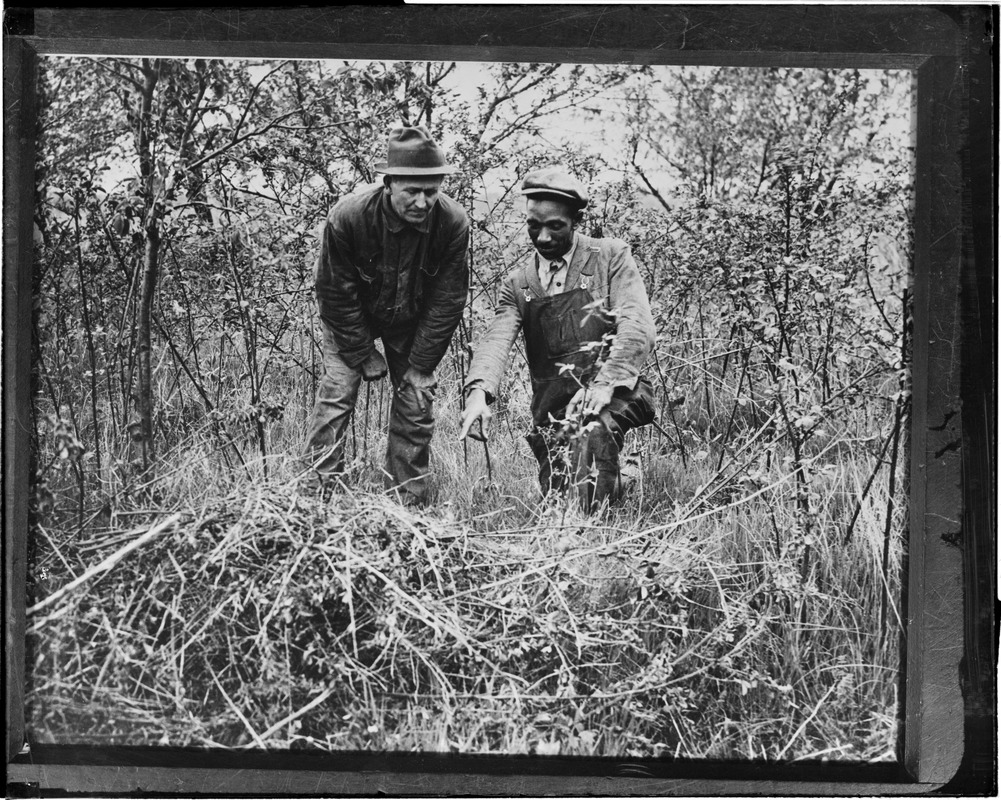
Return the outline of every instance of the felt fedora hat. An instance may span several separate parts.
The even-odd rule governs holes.
[[[447,164],[441,148],[437,145],[423,126],[402,126],[392,130],[389,135],[386,161],[375,163],[374,168],[376,172],[392,176],[425,176],[451,174],[457,171],[456,168]]]

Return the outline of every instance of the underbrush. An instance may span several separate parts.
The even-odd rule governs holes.
[[[684,468],[675,452],[632,433],[625,449],[637,460],[637,479],[621,506],[590,519],[566,504],[538,505],[533,462],[514,425],[500,418],[488,450],[476,443],[455,444],[452,415],[442,414],[433,464],[437,504],[423,512],[406,509],[379,490],[383,432],[372,426],[341,487],[327,498],[310,489],[294,458],[273,456],[268,470],[250,459],[242,469],[221,470],[208,445],[182,448],[153,491],[133,494],[103,526],[38,529],[29,625],[31,735],[36,741],[347,750],[398,750],[698,758],[893,760],[897,741],[900,534],[894,533],[885,551],[886,480],[862,489],[874,455],[864,450],[811,464],[812,515],[807,525],[796,507],[797,489],[776,458],[758,459],[744,469],[716,470],[717,454],[710,449]],[[899,508],[891,530],[903,529]]]

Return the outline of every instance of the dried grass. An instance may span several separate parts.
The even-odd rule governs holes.
[[[849,598],[831,596],[790,576],[788,564],[750,520],[755,506],[772,501],[760,491],[718,507],[704,506],[705,490],[641,530],[633,510],[588,520],[563,507],[526,515],[522,526],[485,530],[480,513],[460,521],[453,506],[417,513],[376,492],[340,490],[329,499],[302,492],[297,481],[245,484],[240,491],[136,530],[103,532],[76,546],[90,564],[73,583],[38,600],[29,619],[35,655],[32,698],[35,737],[44,740],[247,747],[296,747],[650,755],[795,758],[824,749],[810,734],[833,700],[884,695],[887,683],[875,683],[868,694],[832,664],[850,664],[859,657],[847,643],[859,636]],[[886,751],[895,723],[879,720],[882,738],[860,730],[858,741],[825,751],[825,757],[868,757]],[[812,612],[802,626],[793,624],[806,603]],[[733,716],[748,720],[729,731]],[[860,728],[854,719],[838,735]]]

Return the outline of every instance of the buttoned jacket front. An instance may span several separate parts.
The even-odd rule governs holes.
[[[421,226],[407,224],[395,214],[382,185],[343,198],[331,210],[321,232],[315,286],[320,316],[332,333],[341,358],[351,367],[357,367],[374,351],[374,340],[386,329],[412,328],[414,332],[409,365],[424,372],[432,372],[445,354],[450,339],[461,318],[467,296],[469,275],[467,259],[469,228],[467,213],[453,199],[442,193]]]
[[[578,234],[577,246],[567,272],[565,291],[581,288],[590,291],[596,302],[601,300],[613,319],[614,335],[611,347],[592,382],[633,389],[654,345],[655,329],[645,286],[628,244],[616,238],[593,238]],[[540,280],[536,252],[533,247],[503,282],[494,316],[486,332],[478,342],[464,389],[482,388],[491,402],[495,398],[509,359],[511,349],[523,325],[526,309],[530,302],[547,297]]]

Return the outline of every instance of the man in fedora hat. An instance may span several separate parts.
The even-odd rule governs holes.
[[[585,187],[561,167],[549,167],[532,172],[523,180],[522,193],[526,198],[528,234],[534,247],[503,283],[495,315],[485,335],[477,343],[464,389],[466,396],[460,436],[483,437],[512,346],[520,330],[523,334],[533,391],[531,406],[534,428],[526,437],[540,465],[539,477],[543,495],[575,488],[585,513],[617,500],[621,493],[619,454],[627,430],[654,421],[652,386],[639,374],[653,347],[655,330],[646,290],[628,245],[619,239],[587,237],[578,230],[588,199]]]
[[[322,228],[315,286],[322,326],[324,374],[308,427],[305,455],[321,478],[343,472],[345,432],[357,398],[360,382],[377,380],[389,373],[394,390],[390,413],[385,475],[386,485],[410,505],[426,503],[429,447],[433,431],[432,398],[436,384],[434,373],[460,320],[466,299],[469,279],[467,257],[469,222],[464,209],[440,190],[444,176],[456,172],[423,126],[404,126],[390,131],[387,160],[374,166],[384,176],[382,185],[342,198],[330,212]],[[385,356],[375,347],[375,339],[381,339]]]

